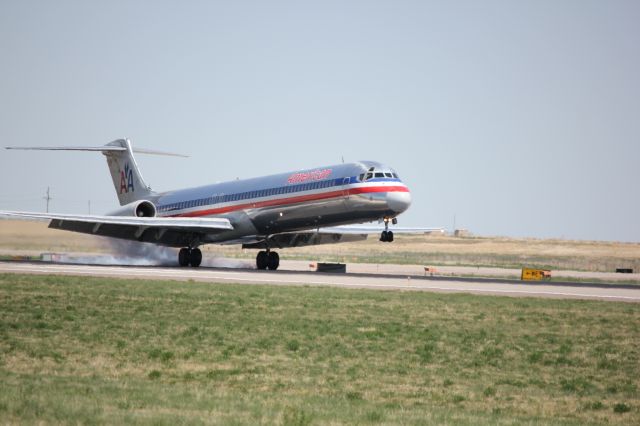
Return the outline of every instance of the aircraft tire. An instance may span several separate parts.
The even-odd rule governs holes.
[[[266,251],[259,251],[256,258],[256,263],[257,269],[262,270],[266,269],[268,265],[268,256]]]
[[[380,238],[380,241],[383,242],[393,242],[394,238],[393,232],[391,231],[382,231]]]
[[[202,253],[200,249],[196,248],[192,249],[190,253],[189,262],[192,267],[198,267],[201,265],[202,259]]]
[[[190,256],[189,249],[185,248],[181,248],[178,254],[178,260],[179,264],[181,267],[185,267],[189,265],[190,261]]]
[[[268,264],[267,266],[269,270],[277,270],[279,266],[279,256],[277,252],[269,252],[268,255]]]

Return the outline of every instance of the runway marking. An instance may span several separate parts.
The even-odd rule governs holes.
[[[538,296],[628,301],[640,302],[640,290],[626,290],[625,293],[638,293],[638,296],[602,294],[605,290],[609,293],[617,289],[591,288],[592,293],[586,293],[582,291],[553,291],[545,289],[519,289],[517,284],[493,283],[489,282],[487,285],[499,286],[503,288],[477,287],[464,287],[433,285],[427,282],[415,280],[413,284],[398,284],[397,280],[406,280],[401,276],[396,278],[348,276],[349,282],[342,279],[335,281],[313,279],[308,281],[308,276],[301,276],[296,274],[278,275],[277,279],[272,277],[274,273],[265,272],[192,270],[188,269],[145,268],[110,266],[61,265],[51,264],[47,265],[15,264],[0,262],[0,271],[19,273],[55,273],[86,276],[101,276],[125,278],[130,277],[142,277],[150,279],[177,279],[184,280],[193,279],[202,281],[221,280],[246,283],[285,285],[304,285],[327,286],[350,288],[391,289],[421,291],[437,291],[462,293]],[[256,275],[249,278],[238,276],[244,274]],[[570,289],[583,290],[575,287],[567,287]],[[469,283],[459,282],[461,286]],[[382,284],[378,281],[390,281]],[[268,277],[261,277],[264,273]]]

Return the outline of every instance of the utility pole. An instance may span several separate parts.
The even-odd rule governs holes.
[[[49,203],[52,198],[51,199],[50,193],[50,189],[48,186],[47,189],[46,196],[42,198],[46,200],[46,213],[50,212],[49,211]]]

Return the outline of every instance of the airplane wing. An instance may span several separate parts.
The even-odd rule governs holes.
[[[346,226],[327,227],[318,229],[318,232],[323,233],[327,233],[356,234],[380,234],[384,227],[383,225],[374,226],[356,225],[344,225]],[[395,234],[423,234],[429,232],[445,232],[444,228],[410,227],[397,227],[392,225],[388,228]]]
[[[178,247],[189,246],[193,239],[201,235],[217,233],[234,229],[229,220],[224,218],[175,218],[153,217],[81,215],[0,211],[0,217],[28,220],[50,221],[49,228],[66,230],[95,235],[146,242]]]
[[[268,247],[273,248],[282,248],[299,247],[324,244],[330,244],[342,242],[348,242],[361,241],[367,239],[367,234],[347,234],[332,232],[318,232],[317,229],[312,231],[289,232],[271,235],[265,238],[255,240],[251,242],[245,242],[242,246],[243,249],[263,249]]]
[[[369,234],[374,234],[379,235],[384,226],[355,226],[350,225],[346,226],[326,227],[308,231],[290,232],[271,235],[265,238],[243,243],[242,247],[250,249],[263,249],[269,247],[286,248],[325,244],[330,244],[342,242],[353,242],[366,240]],[[390,227],[389,229],[398,234],[422,234],[426,232],[444,232],[444,228],[406,228]]]

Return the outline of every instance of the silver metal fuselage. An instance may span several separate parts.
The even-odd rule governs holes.
[[[390,169],[376,162],[363,161],[356,163],[343,164],[243,180],[239,180],[162,193],[150,200],[156,205],[158,216],[171,217],[221,217],[229,219],[235,229],[208,236],[203,244],[221,242],[227,243],[248,242],[247,236],[268,236],[273,234],[308,230],[323,227],[369,222],[397,216],[409,207],[411,198],[408,188],[396,175],[388,172],[382,178],[379,171]]]

